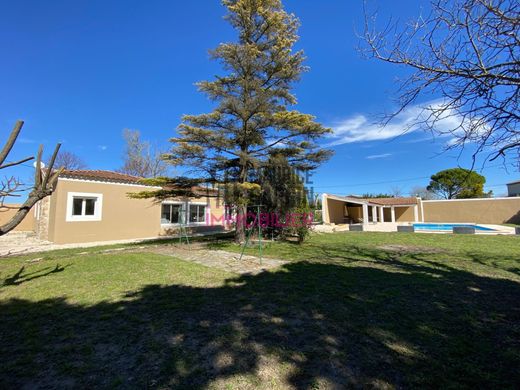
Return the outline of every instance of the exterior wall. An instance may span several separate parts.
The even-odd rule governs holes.
[[[49,236],[50,209],[53,202],[53,197],[51,196],[43,199],[36,205],[36,213],[35,230],[37,238],[43,240],[48,240]]]
[[[0,226],[6,223],[16,214],[17,210],[21,205],[19,204],[6,204],[4,208],[0,208]],[[14,231],[34,231],[35,218],[34,217],[34,208],[29,211],[29,212],[19,225],[14,228]]]
[[[349,206],[347,207],[348,211],[348,216],[354,220],[359,221],[364,217],[362,216],[363,212],[362,205],[358,205],[360,206]]]
[[[131,199],[126,195],[131,192],[138,192],[144,190],[143,186],[87,181],[60,179],[56,189],[50,199],[48,231],[48,240],[59,244],[68,243],[76,243],[145,238],[152,238],[171,233],[161,225],[161,203],[150,199]],[[68,192],[102,194],[102,200],[101,221],[67,221],[67,204]],[[216,199],[210,199],[211,212],[216,215],[224,213],[222,205],[217,206]],[[195,202],[206,202],[207,198],[191,199]]]
[[[340,201],[326,198],[326,208],[328,212],[325,212],[326,218],[324,215],[324,223],[331,223],[340,224],[344,223],[344,208],[345,202]]]
[[[520,197],[518,198],[497,198],[475,199],[423,201],[425,222],[482,223],[496,224],[509,223],[520,223]]]
[[[388,207],[384,207],[383,209],[384,217],[384,221],[387,222],[391,222],[391,208]]]
[[[508,196],[513,197],[520,196],[520,181],[519,183],[509,184],[507,185],[508,189]]]
[[[395,207],[395,216],[396,222],[414,222],[415,220],[414,210],[414,206],[410,206],[398,207],[399,206]],[[418,218],[419,220],[419,216],[418,214]]]

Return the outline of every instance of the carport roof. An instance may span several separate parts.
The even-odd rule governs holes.
[[[419,202],[416,197],[409,197],[387,198],[365,198],[354,196],[346,196],[328,195],[326,196],[338,200],[359,204],[363,204],[381,206],[404,206],[415,205]]]
[[[387,205],[391,206],[406,205],[414,205],[418,203],[416,197],[400,197],[396,198],[375,198],[365,199],[370,203],[375,203],[379,205]]]

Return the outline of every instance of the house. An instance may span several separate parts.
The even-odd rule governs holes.
[[[322,195],[322,212],[324,224],[377,223],[431,222],[448,223],[480,223],[489,224],[520,223],[520,197],[464,199],[434,200],[424,200],[415,197],[403,198],[364,198],[353,196],[342,196],[327,194]]]
[[[24,229],[31,225],[38,238],[59,244],[154,238],[177,233],[182,224],[193,232],[208,232],[224,229],[224,206],[216,191],[200,187],[193,189],[197,196],[186,198],[174,198],[163,201],[152,199],[134,199],[129,197],[128,193],[157,189],[161,188],[146,185],[141,182],[141,178],[110,171],[98,170],[75,170],[63,172],[59,177],[56,188],[52,195],[40,201],[22,223]]]
[[[507,184],[508,192],[508,196],[511,197],[519,197],[520,195],[520,180],[518,181],[512,182]]]

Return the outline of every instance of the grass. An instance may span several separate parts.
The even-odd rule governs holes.
[[[0,263],[0,357],[0,387],[218,388],[239,389],[371,387],[380,388],[440,387],[457,388],[515,388],[520,380],[520,240],[513,236],[466,236],[369,232],[316,235],[304,244],[272,243],[264,246],[266,255],[291,261],[281,268],[255,276],[241,276],[152,253],[152,250],[102,252],[101,248],[80,249],[3,259]],[[235,244],[223,240],[209,244],[216,249],[239,251]]]

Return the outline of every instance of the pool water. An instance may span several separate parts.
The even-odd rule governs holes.
[[[494,231],[494,229],[477,225],[469,224],[444,224],[422,223],[413,224],[415,230],[434,231],[447,231],[451,232],[454,227],[474,227],[476,231]]]

